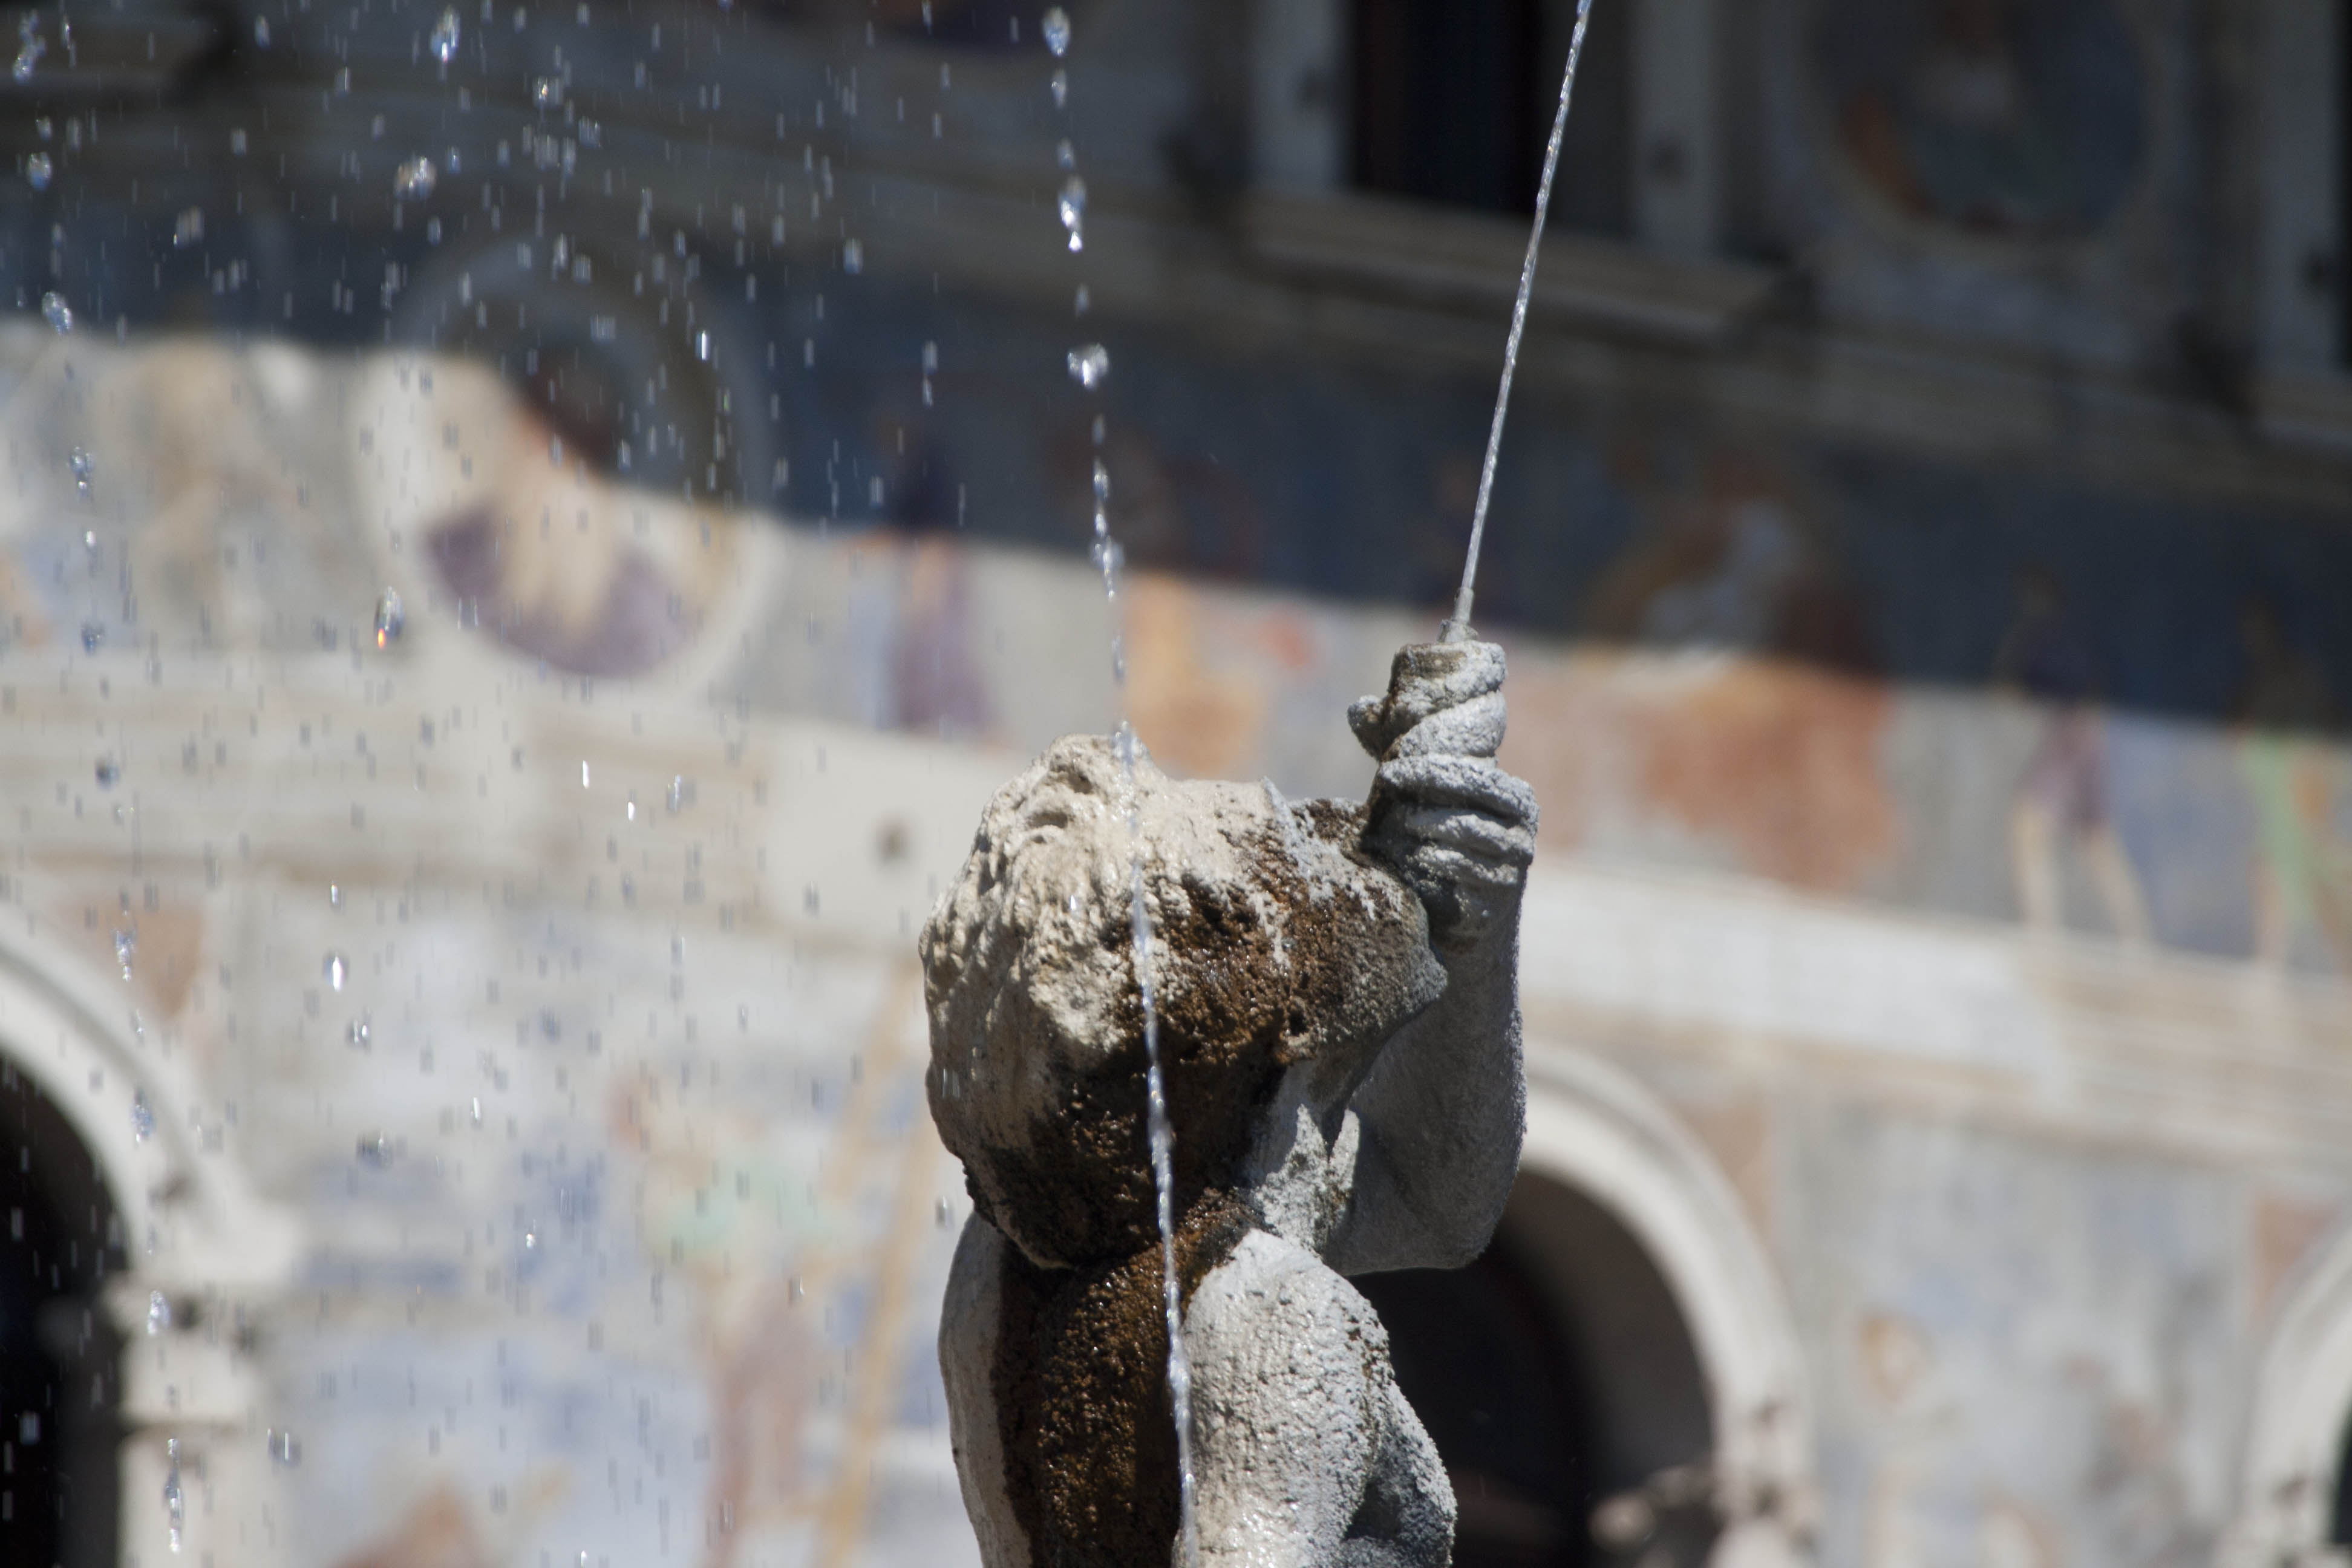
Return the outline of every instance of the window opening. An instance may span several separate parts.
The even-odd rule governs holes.
[[[105,1279],[122,1266],[119,1223],[90,1152],[32,1080],[12,1065],[0,1063],[0,1222],[7,1226],[0,1252],[0,1562],[73,1568],[108,1568],[117,1558],[120,1342],[97,1296]]]
[[[1532,213],[1544,146],[1575,19],[1573,0],[1357,0],[1355,11],[1355,182],[1360,188],[1440,204],[1502,213]],[[1620,236],[1629,233],[1628,82],[1630,20],[1625,5],[1594,5],[1550,223],[1554,227]]]
[[[1635,1237],[1582,1194],[1538,1176],[1522,1174],[1493,1245],[1467,1269],[1371,1275],[1355,1280],[1388,1328],[1398,1380],[1437,1447],[1454,1486],[1458,1510],[1454,1563],[1465,1568],[1700,1568],[1718,1531],[1706,1465],[1714,1446],[1702,1370],[1672,1291]]]

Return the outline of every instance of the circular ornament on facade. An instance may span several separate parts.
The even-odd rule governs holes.
[[[1818,0],[1808,41],[1820,110],[1842,160],[1867,188],[1914,221],[1974,236],[2025,241],[2074,240],[2098,232],[2126,201],[2145,160],[2148,138],[2147,84],[2138,43],[2113,0]]]

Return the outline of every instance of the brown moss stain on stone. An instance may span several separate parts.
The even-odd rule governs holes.
[[[1009,1500],[1032,1546],[1034,1568],[1126,1568],[1168,1562],[1180,1524],[1180,1495],[1173,1411],[1167,1378],[1168,1351],[1160,1247],[1152,1244],[1117,1262],[1063,1270],[1040,1269],[1013,1248],[1005,1248],[997,1348],[992,1376]],[[1180,1291],[1186,1303],[1203,1279],[1232,1253],[1249,1226],[1245,1209],[1227,1193],[1205,1193],[1186,1214],[1175,1238]]]
[[[1328,1060],[1341,1080],[1356,1077],[1383,1037],[1404,1020],[1368,1009],[1354,979],[1384,927],[1419,942],[1408,892],[1389,881],[1387,899],[1359,900],[1355,889],[1311,890],[1278,828],[1269,827],[1244,846],[1258,900],[1179,872],[1183,899],[1155,900],[1164,912],[1154,934],[1160,1039],[1174,1145],[1175,1203],[1181,1214],[1211,1187],[1234,1188],[1262,1111],[1289,1065],[1309,1057]],[[1157,1240],[1157,1211],[1147,1131],[1148,1068],[1139,993],[1131,994],[1117,1016],[1119,1039],[1094,1070],[1072,1074],[1060,1085],[1056,1113],[1032,1128],[1025,1149],[990,1149],[984,1160],[967,1159],[968,1186],[977,1209],[1009,1237],[1041,1245],[1040,1252],[1084,1265],[1129,1257]],[[1374,889],[1389,879],[1354,848],[1362,824],[1361,811],[1319,802],[1303,812],[1303,830],[1340,846]],[[1123,904],[1106,917],[1097,938],[1107,952],[1130,953],[1133,933]]]
[[[1117,1018],[1120,1039],[1101,1068],[1063,1085],[1058,1110],[1019,1152],[997,1149],[967,1167],[976,1207],[994,1224],[1002,1212],[1075,1267],[1041,1268],[1018,1246],[1006,1248],[993,1384],[1009,1498],[1040,1568],[1125,1568],[1167,1561],[1178,1525],[1177,1461],[1169,1391],[1160,1243],[1147,1130],[1147,1065],[1139,994]],[[1245,1234],[1251,1220],[1236,1192],[1261,1118],[1287,1066],[1310,1058],[1349,1084],[1402,1019],[1386,993],[1358,984],[1366,963],[1423,941],[1412,897],[1360,852],[1361,809],[1317,802],[1288,825],[1339,848],[1360,875],[1348,886],[1311,887],[1279,822],[1244,845],[1253,887],[1218,889],[1185,878],[1182,900],[1157,900],[1165,915],[1155,935],[1162,1057],[1172,1129],[1180,1280],[1186,1298]],[[1097,935],[1105,952],[1118,952],[1133,940],[1122,907]]]

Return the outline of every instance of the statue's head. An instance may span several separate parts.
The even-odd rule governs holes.
[[[1062,1267],[1128,1257],[1156,1238],[1156,1196],[1149,1161],[1143,1011],[1136,974],[1132,892],[1139,824],[1142,883],[1154,930],[1152,973],[1181,1211],[1208,1190],[1235,1191],[1253,1140],[1286,1078],[1318,1112],[1335,1118],[1383,1041],[1444,989],[1419,903],[1402,883],[1356,852],[1357,816],[1328,803],[1287,806],[1266,786],[1170,781],[1139,751],[1132,793],[1110,741],[1072,737],[1058,742],[990,803],[961,879],[930,917],[921,940],[930,1029],[929,1103],[944,1141],[963,1162],[978,1209],[1039,1266]]]

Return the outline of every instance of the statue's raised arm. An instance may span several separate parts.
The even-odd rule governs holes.
[[[1406,1268],[1457,1268],[1475,1258],[1493,1234],[1516,1174],[1524,1127],[1525,1098],[1516,977],[1520,900],[1535,840],[1537,809],[1532,792],[1493,761],[1505,734],[1504,653],[1492,643],[1460,642],[1407,647],[1396,656],[1388,693],[1356,703],[1349,716],[1356,736],[1379,764],[1363,836],[1364,849],[1412,886],[1426,911],[1429,942],[1447,974],[1444,994],[1387,1042],[1349,1107],[1362,1122],[1352,1202],[1325,1251],[1328,1261],[1344,1275]]]

